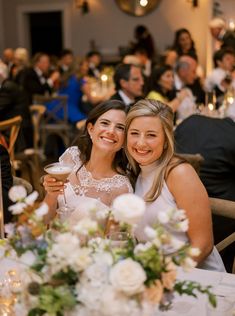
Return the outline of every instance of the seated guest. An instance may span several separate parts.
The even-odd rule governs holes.
[[[187,232],[180,232],[172,228],[165,224],[166,229],[170,231],[176,239],[190,244],[191,246],[199,248],[201,252],[199,256],[194,259],[198,262],[198,267],[210,270],[225,271],[221,258],[213,244],[213,240],[211,216],[208,197],[206,191],[194,169],[188,163],[177,156],[174,151],[173,128],[173,113],[170,107],[158,101],[152,100],[139,100],[130,110],[127,115],[126,123],[127,137],[127,155],[132,171],[134,177],[137,177],[135,188],[135,193],[146,201],[146,209],[142,219],[139,223],[135,231],[136,238],[141,242],[150,240],[145,229],[146,226],[154,227],[158,222],[158,216],[159,212],[171,209],[184,209],[189,222],[189,228]]]
[[[200,171],[200,176],[208,192],[209,196],[213,197],[226,199],[235,201],[235,123],[231,118],[219,119],[196,115],[194,115],[183,121],[176,129],[175,134],[177,152],[193,154],[200,153],[204,158]]]
[[[195,49],[195,44],[189,31],[185,28],[180,28],[182,29],[178,29],[175,33],[174,43],[173,44],[172,49],[174,49],[179,57],[183,55],[185,55],[189,54],[189,55],[193,54],[196,56],[197,56],[196,47]]]
[[[179,153],[186,153],[193,154],[200,153],[204,158],[200,170],[200,177],[210,197],[225,199],[235,201],[235,123],[231,118],[220,119],[212,118],[199,115],[194,115],[183,121],[175,130],[176,150]],[[235,231],[235,221],[233,220],[213,215],[214,234],[216,243],[227,237],[231,233]],[[234,255],[234,247],[232,252]]]
[[[120,64],[116,67],[114,75],[114,81],[116,92],[114,95],[112,95],[111,99],[115,100],[119,100],[123,102],[128,107],[133,104],[136,100],[138,98],[142,96],[144,83],[143,77],[141,72],[141,68],[136,65],[126,64]]]
[[[14,56],[14,50],[11,48],[8,48],[4,49],[2,57],[2,60],[7,66],[9,72],[13,64]]]
[[[18,47],[14,52],[14,62],[10,70],[9,77],[17,83],[21,85],[22,85],[23,81],[23,79],[22,74],[25,72],[21,71],[25,69],[29,66],[29,54],[26,48]]]
[[[137,25],[134,30],[134,34],[135,40],[133,43],[131,43],[133,51],[138,47],[143,47],[146,49],[148,56],[150,59],[154,59],[156,57],[156,53],[155,44],[152,36],[148,28],[144,25]]]
[[[86,57],[88,62],[89,68],[89,70],[88,75],[97,79],[101,78],[100,77],[101,71],[101,54],[97,51],[91,51],[87,53]]]
[[[148,56],[147,50],[145,48],[141,47],[136,47],[134,53],[135,56],[139,59],[141,67],[142,67],[142,71],[144,76],[148,78],[151,75],[152,71],[154,65],[152,61]]]
[[[218,17],[215,17],[210,21],[209,26],[211,34],[215,40],[219,42],[220,44],[220,48],[228,48],[233,49],[234,52],[235,50],[235,35],[234,31],[227,30],[226,28],[226,24],[224,20]]]
[[[8,74],[7,66],[0,61],[0,120],[6,120],[14,117],[20,115],[23,119],[21,125],[21,129],[18,136],[16,144],[17,150],[21,151],[26,148],[33,146],[33,130],[31,118],[29,110],[29,106],[27,100],[27,98],[23,90],[12,80],[6,79]]]
[[[11,212],[8,211],[8,207],[9,207],[11,203],[8,197],[8,192],[11,187],[13,184],[13,179],[11,171],[11,167],[10,160],[8,152],[6,148],[0,144],[0,159],[1,167],[2,187],[2,194],[3,202],[4,218],[4,222],[6,223],[10,222],[12,217]]]
[[[205,87],[206,91],[210,92],[214,90],[216,92],[216,96],[218,97],[222,96],[222,98],[224,94],[230,86],[231,85],[234,89],[235,87],[235,73],[234,69],[235,61],[235,52],[228,48],[227,48],[216,51],[213,58],[214,58],[214,63],[216,68],[207,76],[205,83]]]
[[[162,66],[158,66],[154,68],[152,74],[150,78],[150,91],[147,96],[146,98],[148,99],[152,99],[157,100],[168,104],[172,109],[174,113],[178,108],[183,100],[188,94],[188,93],[187,89],[183,89],[177,93],[177,97],[176,95],[176,91],[174,89],[174,75],[172,67],[168,65],[164,65]]]
[[[27,94],[29,104],[32,104],[33,100],[33,94],[39,94],[43,95],[47,94],[51,94],[56,84],[59,79],[60,75],[58,71],[54,71],[49,76],[50,64],[50,60],[48,55],[43,53],[37,53],[33,59],[33,66],[25,70],[23,76],[23,81],[22,85]]]
[[[175,87],[177,91],[178,91],[185,87],[189,88],[191,91],[190,101],[188,98],[187,104],[181,105],[181,108],[178,109],[179,116],[184,116],[183,112],[193,113],[195,109],[195,103],[199,103],[197,104],[204,103],[205,94],[200,83],[200,81],[197,77],[196,71],[197,67],[197,63],[196,59],[191,56],[187,55],[182,55],[179,59],[176,66],[175,73]]]
[[[72,50],[68,49],[63,49],[60,54],[58,64],[59,71],[61,75],[67,74],[71,74],[73,71],[74,58]]]

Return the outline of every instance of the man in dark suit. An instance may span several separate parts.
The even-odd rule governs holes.
[[[210,29],[212,37],[214,38],[221,43],[221,47],[219,48],[228,48],[233,49],[234,53],[235,51],[235,33],[234,31],[226,30],[226,25],[224,20],[220,18],[216,17],[217,18],[212,19],[209,24]]]
[[[212,118],[199,115],[193,115],[186,119],[176,128],[175,132],[176,152],[193,154],[200,153],[204,158],[200,170],[200,177],[210,197],[225,199],[235,201],[235,123],[231,118],[220,119]],[[230,219],[219,216],[213,216],[213,223],[215,242],[216,243],[223,239],[233,232],[235,231],[235,221]],[[231,251],[235,252],[234,245],[231,245],[230,251],[226,253],[224,258],[226,262],[226,256],[230,256]]]
[[[51,94],[54,88],[56,88],[56,84],[60,77],[59,71],[53,71],[49,76],[50,64],[50,60],[48,55],[43,53],[37,53],[33,59],[33,67],[23,70],[22,78],[22,84],[24,89],[27,94],[29,104],[33,103],[33,94],[39,94],[43,95],[47,94]]]
[[[9,213],[8,208],[11,203],[11,202],[8,197],[8,192],[11,187],[13,184],[13,179],[11,171],[11,166],[10,162],[9,155],[6,149],[0,144],[0,159],[1,167],[2,187],[2,196],[3,200],[4,218],[4,222],[6,223],[10,222],[12,217],[10,211]]]
[[[144,81],[143,78],[140,67],[135,65],[127,64],[120,64],[116,67],[114,75],[114,80],[116,91],[116,93],[110,98],[114,100],[119,100],[125,103],[126,106],[128,107],[133,104],[136,100],[142,96],[143,92]]]
[[[201,166],[200,173],[200,177],[208,192],[209,196],[213,197],[226,199],[235,201],[235,122],[229,118],[222,119],[218,119],[197,115],[193,115],[182,122],[176,129],[175,134],[176,146],[177,152],[194,154],[199,153],[204,157],[204,161]]]
[[[0,116],[1,120],[6,120],[14,117],[18,115],[22,116],[23,120],[22,119],[21,129],[17,141],[17,149],[20,151],[28,147],[33,147],[33,130],[31,118],[29,110],[29,107],[26,96],[22,89],[14,82],[8,79],[6,79],[7,75],[6,71],[6,66],[2,63],[0,63]]]

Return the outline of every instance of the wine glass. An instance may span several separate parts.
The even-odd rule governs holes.
[[[44,167],[45,172],[52,176],[57,180],[60,181],[65,182],[68,177],[72,171],[73,170],[73,166],[70,164],[69,164],[57,162],[48,165]],[[68,206],[66,198],[65,192],[65,190],[63,194],[64,202],[64,206],[61,206],[57,211],[58,214],[60,215],[61,219],[65,219],[66,217],[70,215],[73,210],[73,209]]]
[[[107,238],[108,240],[109,238],[111,247],[118,248],[125,248],[127,245],[130,238],[130,234],[127,232],[122,232],[112,231],[107,234]]]

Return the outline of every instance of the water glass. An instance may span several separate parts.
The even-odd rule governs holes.
[[[109,232],[111,233],[107,234],[107,237],[110,241],[111,247],[123,248],[127,246],[128,242],[128,241],[130,238],[130,234],[127,232]]]

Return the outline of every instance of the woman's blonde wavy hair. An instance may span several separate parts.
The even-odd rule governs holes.
[[[126,123],[126,128],[127,134],[132,121],[136,118],[149,116],[150,117],[158,117],[161,122],[165,136],[165,140],[164,149],[162,155],[159,159],[159,163],[156,168],[156,172],[152,186],[145,196],[145,202],[151,202],[157,199],[161,192],[163,185],[164,180],[167,174],[171,160],[174,155],[174,147],[173,124],[173,112],[171,108],[167,105],[159,101],[148,99],[144,99],[137,102],[130,110],[127,116]],[[139,173],[140,169],[137,162],[132,158],[127,149],[127,135],[126,137],[125,150],[133,173],[136,178]]]

